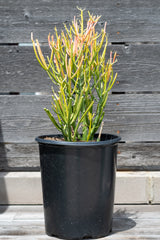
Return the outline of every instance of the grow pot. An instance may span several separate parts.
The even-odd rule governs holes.
[[[36,140],[39,144],[41,173],[43,196],[45,223],[45,227],[47,235],[54,236],[65,239],[71,239],[94,238],[102,237],[108,235],[112,228],[112,221],[114,198],[117,151],[117,144],[120,140],[120,137],[114,135],[102,134],[100,142],[70,142],[46,140],[44,136],[37,137]],[[48,135],[47,137],[61,137],[61,135]]]

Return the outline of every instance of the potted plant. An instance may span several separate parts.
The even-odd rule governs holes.
[[[120,137],[108,134],[102,134],[104,110],[109,93],[116,79],[117,74],[113,75],[113,65],[116,61],[116,52],[112,58],[112,51],[110,54],[110,59],[106,59],[107,40],[106,31],[106,23],[100,34],[96,32],[95,27],[100,17],[93,16],[88,12],[89,16],[85,29],[84,24],[83,10],[80,9],[81,13],[79,21],[75,19],[69,27],[65,26],[65,33],[63,30],[59,35],[55,27],[55,36],[48,36],[48,42],[51,50],[51,54],[46,61],[42,53],[38,40],[34,41],[32,35],[31,37],[35,54],[38,61],[42,68],[47,72],[53,83],[53,86],[58,86],[58,92],[52,86],[52,109],[53,113],[48,109],[44,109],[54,125],[62,134],[40,136],[35,139],[39,144],[43,195],[45,219],[46,233],[50,236],[55,236],[68,239],[95,238],[108,235],[112,228],[112,221],[116,165],[117,144],[120,140]],[[99,134],[95,133],[99,130]]]

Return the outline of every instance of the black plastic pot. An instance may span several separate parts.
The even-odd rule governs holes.
[[[121,138],[114,135],[102,134],[100,142],[78,142],[53,141],[43,139],[47,136],[41,136],[35,139],[39,144],[43,195],[46,233],[50,236],[55,236],[60,238],[69,239],[96,238],[108,235],[112,228],[112,219],[114,199],[115,177],[116,172],[117,144]],[[56,136],[54,135],[49,135],[48,137]]]

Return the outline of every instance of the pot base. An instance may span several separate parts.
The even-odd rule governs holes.
[[[102,238],[108,236],[112,231],[112,227],[109,231],[104,234],[100,235],[94,235],[84,234],[81,236],[76,237],[68,236],[66,238],[66,235],[56,235],[52,234],[52,235],[49,233],[50,234],[46,233],[46,234],[51,237],[55,237],[61,239],[73,240],[88,239],[95,239]]]

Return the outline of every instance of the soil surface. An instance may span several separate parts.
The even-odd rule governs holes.
[[[64,138],[52,137],[45,137],[44,140],[58,141],[65,141],[65,139]],[[87,141],[90,142],[96,142],[96,140],[89,140],[91,141]],[[79,140],[76,142],[87,142],[85,141]]]
[[[44,140],[58,141],[65,141],[65,139],[64,138],[52,137],[45,137]]]

